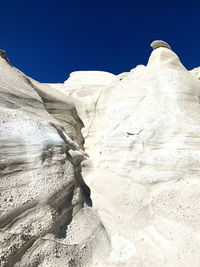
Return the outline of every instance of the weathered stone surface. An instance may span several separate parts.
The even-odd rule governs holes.
[[[196,78],[200,80],[200,67],[196,68],[194,68],[194,69],[190,71]]]
[[[88,156],[81,150],[83,144],[82,135],[80,130],[83,125],[77,114],[74,104],[62,93],[47,85],[40,84],[27,77],[19,71],[11,67],[4,59],[0,57],[0,180],[0,266],[59,266],[71,266],[69,262],[74,262],[79,266],[89,261],[94,247],[98,248],[98,242],[92,237],[95,233],[100,239],[107,240],[100,222],[93,212],[86,208],[82,210],[85,202],[91,204],[90,193],[81,176],[80,162]],[[75,229],[67,238],[64,242],[66,235],[66,230],[74,217],[72,226],[77,228],[77,233]],[[79,161],[74,162],[69,152],[79,155]],[[93,215],[93,226],[87,232],[87,224],[91,219]],[[85,219],[85,225],[78,223],[79,217]],[[78,230],[85,232],[82,236],[78,234]],[[74,243],[72,247],[70,242]]]
[[[157,44],[160,49],[154,49],[146,66],[140,65],[128,72],[117,75],[101,72],[74,72],[64,84],[41,84],[25,76],[4,61],[0,61],[0,85],[1,159],[1,178],[0,249],[2,266],[102,266],[176,266],[199,266],[200,262],[199,214],[200,206],[200,184],[199,180],[200,170],[200,86],[197,69],[190,72],[182,65],[177,55],[172,50]]]
[[[90,187],[93,205],[102,221],[111,242],[111,251],[107,263],[111,266],[187,266],[191,265],[198,266],[200,262],[199,251],[199,237],[198,233],[200,201],[199,196],[200,186],[199,182],[200,134],[200,107],[199,103],[200,89],[200,83],[191,73],[186,70],[175,53],[169,49],[162,47],[153,51],[146,66],[140,65],[127,74],[117,76],[109,86],[101,86],[95,89],[91,86],[83,87],[82,83],[69,92],[70,82],[66,81],[63,90],[69,93],[74,100],[79,115],[85,126],[82,131],[85,142],[84,146],[90,157],[90,162],[82,162],[82,174],[84,179]]]
[[[156,40],[152,42],[151,45],[151,46],[154,50],[160,47],[164,47],[170,49],[172,48],[165,42],[161,40]]]

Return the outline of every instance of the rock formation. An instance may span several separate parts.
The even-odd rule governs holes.
[[[0,203],[0,266],[68,266],[81,266],[88,263],[95,247],[94,255],[98,250],[98,241],[95,240],[94,235],[100,240],[107,240],[103,226],[94,211],[89,208],[92,204],[90,196],[90,190],[82,179],[80,162],[88,157],[82,150],[83,142],[81,131],[83,124],[77,114],[75,106],[67,96],[47,85],[40,84],[27,77],[19,71],[10,66],[4,59],[0,57],[0,125],[0,174],[1,180]],[[66,235],[67,228],[67,240]]]
[[[161,40],[156,40],[151,43],[151,47],[154,49],[156,49],[160,47],[164,47],[170,49],[172,48],[165,42]]]
[[[183,66],[178,57],[164,41],[153,41],[153,51],[146,66],[140,65],[130,71],[116,76],[110,73],[93,71],[72,73],[64,84],[41,84],[28,77],[7,63],[5,59],[0,57],[0,132],[0,172],[1,180],[0,203],[0,266],[32,267],[61,266],[178,266],[199,266],[200,262],[199,250],[200,190],[199,176],[200,142],[200,83],[197,69],[189,71]]]

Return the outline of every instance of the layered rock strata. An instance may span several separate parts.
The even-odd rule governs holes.
[[[200,135],[200,83],[198,79],[198,68],[189,72],[182,64],[176,54],[171,50],[169,45],[162,41],[154,41],[152,45],[153,51],[146,66],[140,65],[128,72],[117,75],[104,72],[91,71],[85,72],[74,72],[64,84],[41,84],[31,79],[9,65],[4,59],[0,58],[0,120],[1,124],[0,145],[1,154],[0,163],[1,184],[0,205],[0,256],[2,266],[134,266],[199,266],[200,262],[199,251],[200,247],[199,233],[200,185],[199,181]]]
[[[98,243],[94,238],[94,233],[101,239],[105,238],[103,227],[97,216],[89,208],[92,204],[90,196],[90,190],[83,180],[81,174],[80,162],[86,159],[87,155],[82,151],[83,143],[82,135],[80,130],[83,125],[77,114],[74,104],[62,93],[46,85],[39,84],[9,65],[5,59],[0,57],[0,176],[1,182],[0,189],[0,266],[59,266],[67,266],[82,265],[82,262],[87,263],[90,259],[93,251],[92,247],[98,247]],[[88,230],[88,224],[92,225]],[[66,240],[66,230],[68,235]]]

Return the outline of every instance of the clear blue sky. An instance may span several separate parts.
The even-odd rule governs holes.
[[[168,42],[181,59],[184,65],[189,69],[200,66],[200,1],[179,1],[163,0],[157,1],[145,0],[100,0],[59,0],[55,1],[49,0],[20,0],[6,0],[0,2],[0,48],[6,50],[8,57],[13,65],[18,68],[29,76],[41,82],[62,82],[67,79],[70,72],[77,70],[101,70],[110,72],[116,74],[130,70],[139,64],[146,64],[151,51],[149,44],[156,39],[162,39]]]

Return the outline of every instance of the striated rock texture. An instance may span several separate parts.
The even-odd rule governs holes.
[[[81,149],[84,144],[80,130],[83,125],[72,102],[62,93],[48,86],[37,83],[9,65],[5,59],[0,57],[0,182],[0,266],[78,266],[84,266],[98,250],[98,242],[93,236],[108,243],[103,226],[95,213],[88,207],[92,205],[89,189],[82,179],[80,162],[88,157]]]
[[[130,71],[116,76],[110,73],[93,71],[81,72],[74,72],[64,84],[41,84],[29,78],[8,64],[4,58],[0,58],[0,148],[1,152],[0,165],[1,184],[0,199],[0,266],[132,266],[140,267],[171,266],[200,266],[200,251],[200,184],[199,180],[200,170],[200,85],[198,68],[191,71],[186,70],[175,53],[171,50],[169,45],[162,41],[155,41],[152,46],[154,49],[146,66],[140,65]]]

